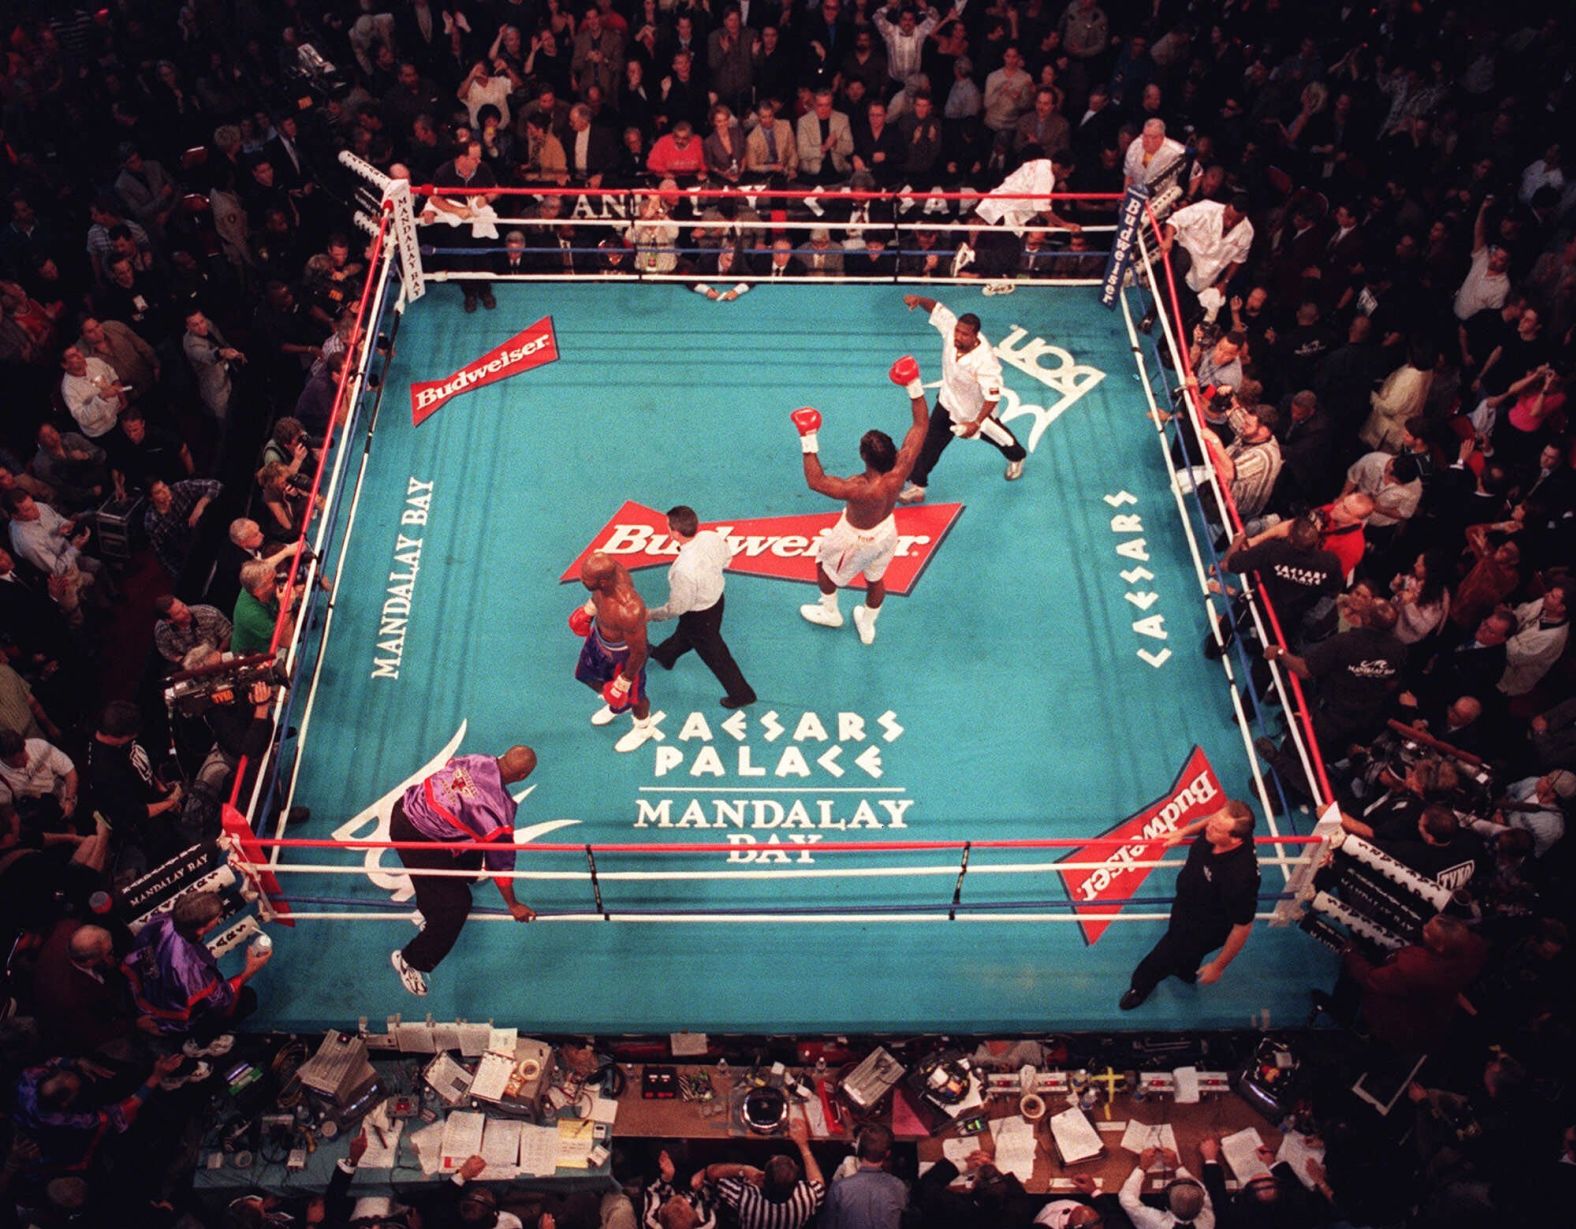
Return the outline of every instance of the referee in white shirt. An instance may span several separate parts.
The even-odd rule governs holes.
[[[1014,435],[994,414],[1002,394],[1002,370],[991,344],[981,335],[979,318],[971,312],[959,317],[934,299],[908,293],[902,298],[907,309],[923,308],[942,337],[942,376],[921,454],[897,499],[906,504],[923,501],[930,473],[953,438],[982,438],[998,449],[1007,461],[1004,477],[1009,482],[1021,477],[1027,453]]]
[[[735,709],[754,703],[758,697],[746,681],[721,634],[724,605],[724,574],[732,555],[727,540],[712,530],[700,531],[697,513],[688,506],[678,505],[667,512],[668,528],[681,549],[668,574],[670,592],[666,603],[649,611],[649,622],[654,623],[677,617],[675,634],[651,649],[651,659],[670,670],[680,656],[693,649],[726,689],[720,703],[724,708]]]

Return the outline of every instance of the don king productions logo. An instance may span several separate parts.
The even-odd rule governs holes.
[[[701,528],[715,531],[728,540],[733,553],[730,572],[809,584],[817,582],[815,556],[820,537],[832,528],[841,513],[830,511],[808,515],[736,519],[702,523]],[[627,500],[560,576],[561,583],[578,580],[584,559],[598,551],[611,555],[631,571],[671,564],[680,550],[661,511]],[[888,593],[905,595],[911,592],[934,553],[963,511],[964,505],[956,503],[901,507],[894,512],[900,541],[884,579]],[[863,587],[862,576],[854,584]]]

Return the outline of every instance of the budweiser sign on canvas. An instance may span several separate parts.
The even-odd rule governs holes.
[[[559,357],[551,317],[544,317],[521,332],[445,379],[411,384],[413,425],[419,425],[455,396],[555,361]]]
[[[704,523],[701,528],[714,530],[728,540],[732,551],[731,572],[815,584],[817,540],[835,524],[840,513],[834,510],[810,515],[733,519]],[[578,580],[583,560],[597,550],[612,556],[630,570],[671,565],[680,547],[670,534],[664,513],[627,500],[562,574],[561,582]],[[895,513],[899,539],[897,550],[884,578],[888,593],[909,594],[932,556],[964,508],[956,503],[900,507]]]

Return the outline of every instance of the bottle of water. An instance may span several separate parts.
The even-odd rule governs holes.
[[[816,1081],[822,1081],[826,1078],[828,1069],[827,1062],[824,1053],[818,1056],[813,1069],[814,1077]]]
[[[720,1056],[716,1066],[716,1073],[720,1079],[727,1079],[729,1075],[729,1065],[725,1056]]]

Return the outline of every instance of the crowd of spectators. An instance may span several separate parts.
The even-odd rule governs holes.
[[[201,943],[219,920],[214,898],[198,894],[132,943],[113,892],[130,877],[215,832],[216,807],[242,756],[268,738],[266,685],[219,718],[166,728],[156,693],[169,671],[268,647],[296,598],[278,580],[302,525],[366,265],[340,149],[418,185],[719,186],[990,189],[1017,171],[1091,194],[1170,176],[1182,190],[1160,244],[1177,260],[1180,330],[1205,416],[1184,463],[1211,463],[1247,528],[1222,533],[1221,588],[1250,571],[1275,604],[1284,641],[1260,644],[1245,600],[1203,646],[1218,655],[1230,638],[1302,679],[1346,828],[1455,894],[1452,908],[1396,957],[1348,953],[1342,982],[1320,1004],[1379,1051],[1434,1056],[1385,1130],[1330,1114],[1326,1169],[1226,1195],[1211,1155],[1166,1216],[1235,1225],[1511,1223],[1551,1189],[1567,1213],[1576,1134],[1562,1075],[1572,1043],[1568,804],[1576,792],[1576,724],[1568,644],[1576,465],[1566,406],[1576,314],[1576,181],[1562,169],[1572,98],[1570,13],[1555,3],[1498,9],[1402,0],[965,0],[947,10],[878,0],[596,0],[291,0],[276,4],[118,0],[97,12],[63,2],[9,5],[0,80],[0,372],[0,483],[8,546],[0,555],[0,934],[7,946],[7,1158],[0,1172],[0,1223],[64,1224],[112,1208],[122,1223],[153,1224],[183,1208],[179,1100],[254,1001],[246,984],[266,956],[224,979]],[[745,205],[698,206],[675,190],[631,216],[576,221],[560,196],[543,196],[482,266],[495,272],[674,271],[720,279],[793,274],[970,275],[957,231],[917,229],[898,242],[828,206],[823,230],[741,230]],[[1018,1225],[1048,1214],[988,1168],[967,1198],[925,1181],[902,1193],[868,1175],[885,1157],[879,1138],[850,1178],[875,1193],[831,1199],[821,1223],[944,1225]],[[973,273],[1030,277],[1097,276],[1102,259],[1078,226],[1112,221],[1108,201],[1061,207],[1003,246],[978,218]],[[716,1214],[746,1224],[806,1224],[822,1196],[797,1174],[712,1165],[718,1208],[667,1197],[643,1219],[672,1229]],[[1047,1224],[1171,1224],[1110,1198]],[[1291,805],[1304,778],[1288,743],[1259,743]],[[1390,717],[1436,740],[1420,755],[1396,750]],[[467,309],[496,305],[486,282],[465,282]]]

